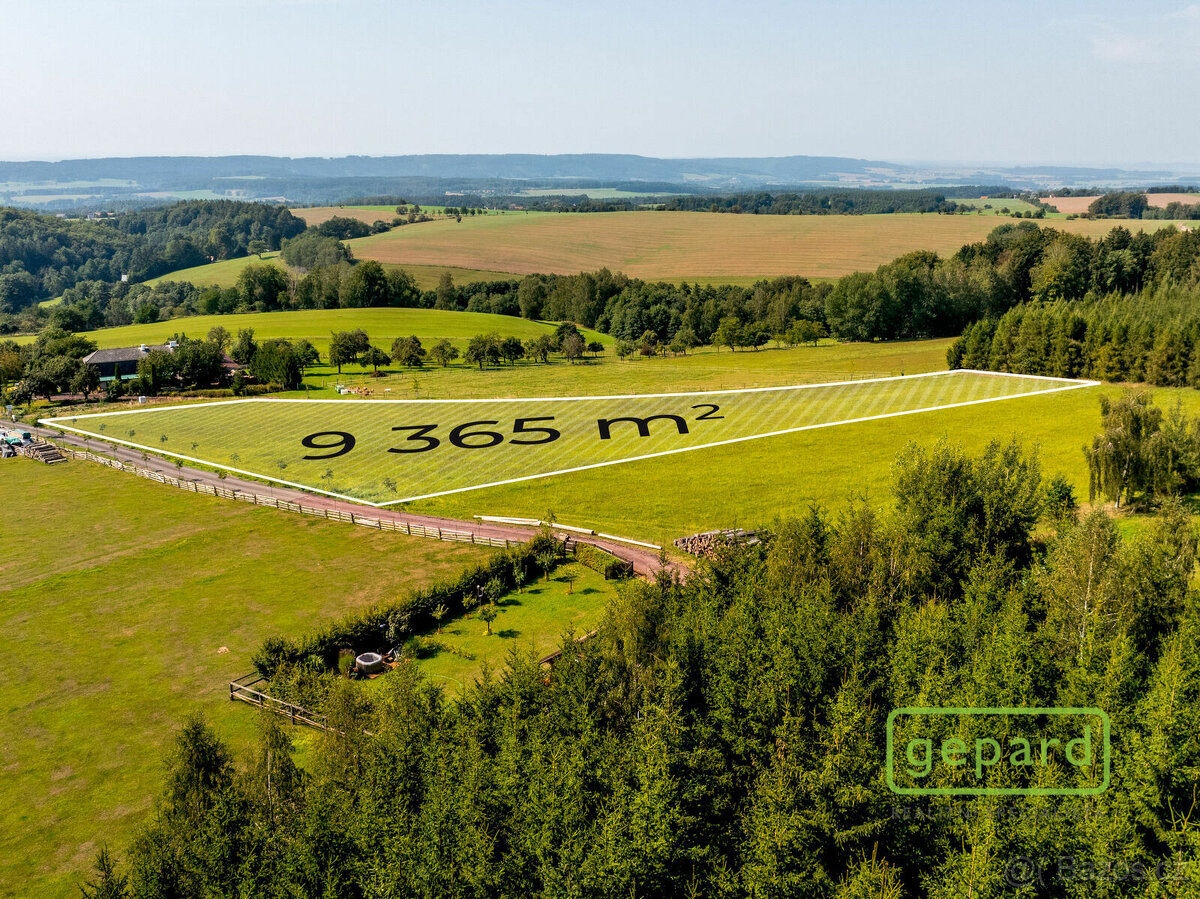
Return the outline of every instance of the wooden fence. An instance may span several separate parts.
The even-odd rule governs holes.
[[[307,710],[297,705],[280,700],[253,688],[255,684],[263,682],[263,678],[254,673],[229,682],[230,701],[241,701],[261,709],[287,718],[293,723],[307,726],[324,731],[331,731],[325,715]]]
[[[277,497],[202,483],[189,479],[176,477],[84,451],[61,447],[63,453],[71,458],[100,464],[169,486],[199,494],[219,497],[337,521],[342,521],[361,526],[450,542],[470,543],[476,545],[507,548],[511,546],[520,545],[521,541],[479,535],[469,531],[426,526],[388,517],[373,517],[343,510],[317,507],[281,499]]]

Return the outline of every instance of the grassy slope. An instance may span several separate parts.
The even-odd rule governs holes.
[[[252,264],[272,264],[286,269],[287,267],[277,253],[265,253],[261,260],[258,256],[236,258],[176,271],[147,281],[151,285],[162,282],[190,282],[202,287],[215,286],[222,288],[234,287],[243,269]],[[443,273],[448,271],[456,284],[462,285],[482,281],[506,280],[513,276],[509,273],[498,271],[479,271],[448,266],[398,265],[385,265],[386,268],[402,268],[412,276],[421,290],[432,290],[436,287]]]
[[[605,267],[649,280],[739,279],[786,275],[833,277],[876,267],[914,249],[930,249],[949,255],[966,243],[981,240],[1002,222],[993,216],[957,215],[772,216],[648,211],[580,214],[534,213],[438,221],[350,241],[356,257],[398,264],[445,265],[516,272],[573,273]],[[1114,222],[1064,219],[1053,226],[1072,232],[1095,236],[1108,233]],[[1144,222],[1146,229],[1157,229],[1170,223]]]
[[[365,329],[374,344],[387,350],[396,337],[415,334],[428,346],[439,338],[448,338],[461,347],[474,335],[492,330],[526,339],[553,332],[554,325],[530,321],[512,316],[416,309],[370,308],[364,309],[313,310],[190,317],[155,323],[97,330],[85,334],[102,348],[132,346],[142,343],[162,343],[178,332],[202,339],[211,328],[220,325],[235,337],[239,329],[253,328],[257,340],[278,337],[292,339],[307,338],[324,354],[331,332],[359,328]],[[595,332],[585,332],[588,339],[612,344],[612,338]],[[32,335],[17,340],[32,343]]]
[[[298,634],[345,609],[381,600],[485,555],[485,550],[378,532],[180,492],[94,465],[75,463],[50,467],[19,458],[1,462],[5,512],[0,521],[0,632],[4,632],[8,675],[0,685],[3,737],[0,741],[0,896],[64,896],[76,892],[73,884],[103,842],[120,849],[158,790],[162,753],[185,714],[199,709],[239,746],[254,733],[254,712],[230,703],[225,682],[250,670],[250,653],[270,633]]]

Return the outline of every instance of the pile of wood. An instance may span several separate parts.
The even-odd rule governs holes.
[[[56,446],[45,442],[33,442],[33,443],[16,447],[18,453],[48,464],[54,464],[67,461],[66,458]]]
[[[685,552],[698,557],[704,557],[711,556],[718,547],[727,544],[735,544],[752,545],[760,542],[756,532],[737,528],[710,531],[675,539],[674,545]]]

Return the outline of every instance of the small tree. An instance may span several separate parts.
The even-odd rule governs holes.
[[[374,375],[378,375],[378,367],[381,365],[387,365],[391,363],[391,358],[388,354],[373,346],[369,346],[362,354],[360,361],[364,366],[368,364],[372,366]]]
[[[555,563],[557,557],[554,552],[547,550],[537,554],[536,559],[539,565],[543,570],[545,577],[545,581],[549,582],[550,573]]]
[[[526,575],[525,561],[521,559],[514,559],[512,562],[512,569],[513,577],[518,593],[522,593]]]
[[[458,358],[460,354],[457,348],[452,345],[449,340],[443,338],[433,345],[429,351],[429,357],[435,362],[445,368],[452,361]]]
[[[572,365],[576,359],[581,358],[585,345],[583,339],[576,333],[569,334],[563,338],[561,346],[561,351],[564,356]]]
[[[95,877],[79,886],[84,899],[125,899],[128,895],[128,878],[117,873],[116,865],[106,847],[102,847],[94,864]]]
[[[427,351],[422,347],[420,340],[415,336],[396,338],[391,347],[391,355],[396,362],[410,368],[422,366]]]
[[[260,240],[251,240],[248,245],[248,254],[258,256],[260,259],[264,253],[268,251],[269,247],[266,241]]]
[[[492,635],[491,624],[496,618],[498,613],[494,604],[488,604],[483,607],[479,613],[481,619],[485,621],[488,636]]]
[[[436,632],[441,635],[441,623],[449,611],[444,604],[439,603],[432,611],[432,616],[435,622]]]
[[[493,605],[497,603],[503,595],[505,591],[503,582],[498,577],[493,577],[484,585],[484,596],[487,602]]]
[[[567,591],[568,595],[573,594],[573,583],[578,579],[578,572],[573,568],[568,568],[560,575],[560,579],[567,583]]]
[[[597,341],[588,342],[587,351],[595,355],[603,354],[605,348],[603,344]]]

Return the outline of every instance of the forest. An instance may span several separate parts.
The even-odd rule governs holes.
[[[249,255],[252,244],[256,250],[278,249],[284,239],[303,233],[306,224],[283,207],[223,200],[187,202],[109,217],[75,220],[0,207],[0,320],[44,299],[54,298],[82,281],[136,282],[209,261]]]
[[[322,734],[299,767],[287,724],[262,715],[259,747],[238,759],[201,718],[186,721],[167,761],[159,803],[121,859],[102,850],[85,896],[579,896],[871,897],[1182,896],[1200,889],[1194,810],[1200,760],[1200,600],[1190,580],[1198,549],[1195,525],[1178,501],[1164,494],[1148,527],[1125,536],[1102,510],[1079,515],[1064,479],[1044,476],[1035,454],[1016,443],[994,443],[977,457],[944,442],[903,448],[894,462],[893,503],[886,511],[861,501],[836,514],[814,507],[765,526],[758,546],[724,546],[683,580],[665,571],[622,592],[595,638],[576,644],[549,670],[519,653],[454,699],[404,665],[369,690],[314,663],[311,676],[329,678],[323,706],[337,732]],[[886,786],[885,729],[890,711],[906,706],[1103,708],[1111,720],[1111,780],[1105,791],[1087,796],[901,797]],[[1091,786],[1098,771],[1055,763],[1044,776],[1060,786]],[[969,775],[943,767],[937,784],[950,787]]]

